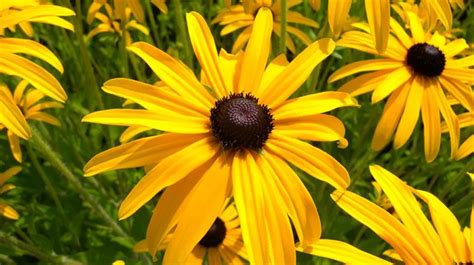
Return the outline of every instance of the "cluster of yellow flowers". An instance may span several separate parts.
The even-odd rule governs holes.
[[[186,15],[189,38],[202,72],[198,78],[187,65],[146,42],[133,42],[128,30],[134,28],[148,35],[143,8],[138,0],[119,1],[94,0],[88,11],[87,22],[101,21],[87,36],[87,41],[98,33],[111,32],[124,37],[128,50],[146,62],[161,81],[155,85],[124,78],[111,79],[103,85],[103,91],[143,107],[102,110],[85,115],[83,122],[129,127],[121,137],[122,144],[94,156],[84,167],[84,176],[91,176],[111,170],[144,167],[146,173],[119,206],[119,220],[130,217],[159,193],[163,193],[155,207],[144,239],[135,246],[135,251],[147,251],[154,257],[159,250],[165,250],[163,262],[167,264],[208,262],[212,264],[249,262],[253,264],[296,264],[296,250],[350,264],[391,264],[385,260],[362,251],[344,242],[321,238],[322,228],[316,206],[294,168],[329,184],[335,189],[331,197],[339,207],[372,230],[394,249],[384,252],[388,257],[410,264],[467,264],[474,260],[474,232],[468,228],[462,229],[456,218],[444,204],[431,193],[413,188],[385,169],[377,165],[369,166],[381,199],[387,207],[382,207],[348,190],[351,178],[343,165],[329,154],[307,142],[336,142],[343,149],[351,142],[345,136],[345,127],[337,117],[325,113],[338,108],[359,106],[354,97],[372,92],[372,104],[387,100],[372,139],[372,149],[381,150],[393,141],[394,149],[402,148],[410,138],[421,115],[423,125],[425,158],[429,164],[438,156],[443,131],[450,134],[451,158],[460,160],[474,153],[474,136],[460,140],[460,128],[474,126],[474,68],[474,56],[465,40],[453,37],[451,4],[454,8],[465,8],[462,0],[407,1],[390,4],[390,0],[365,0],[366,22],[355,22],[349,15],[352,0],[328,0],[327,15],[332,38],[315,39],[287,22],[317,28],[319,24],[295,11],[281,10],[281,0],[246,0],[234,5],[226,1],[226,6],[211,23],[222,25],[221,37],[241,29],[230,53],[217,47],[206,20],[199,13],[191,12]],[[0,129],[6,128],[12,152],[16,160],[21,162],[20,138],[27,139],[32,135],[26,120],[35,119],[59,126],[58,120],[43,111],[50,108],[61,108],[67,97],[59,82],[41,66],[17,54],[27,54],[45,61],[62,73],[63,69],[55,55],[44,46],[32,40],[3,37],[4,30],[14,31],[17,24],[27,35],[32,36],[31,22],[47,23],[72,30],[72,24],[59,17],[75,15],[71,10],[34,0],[3,1],[0,5],[0,72],[20,78],[13,94],[5,84],[0,84]],[[342,84],[337,91],[328,91],[297,97],[291,97],[307,80],[315,67],[332,54],[337,47],[354,49],[378,56],[374,59],[350,63],[334,72],[329,78],[330,84],[359,73],[364,73]],[[307,47],[298,53],[294,40],[288,34],[284,43],[295,56],[290,62],[284,53],[269,61],[272,50],[272,35],[281,36],[282,28]],[[10,218],[18,218],[18,214],[6,204],[0,204],[0,212]],[[20,170],[15,167],[0,175],[0,184]],[[146,130],[158,130],[159,134],[131,140]],[[416,198],[428,205],[431,219],[425,216]],[[151,1],[163,12],[168,12],[164,1]],[[286,9],[301,4],[301,0],[288,0]],[[312,0],[311,6],[320,11],[321,1]],[[459,105],[463,112],[457,116],[452,105]],[[391,18],[391,8],[401,19]],[[0,194],[13,187],[2,186]],[[471,213],[470,227],[474,221]]]

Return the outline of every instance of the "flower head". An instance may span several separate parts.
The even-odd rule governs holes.
[[[232,193],[240,216],[243,239],[247,246],[249,260],[256,263],[275,262],[295,264],[295,253],[290,218],[303,245],[316,240],[321,236],[319,218],[312,198],[288,162],[338,189],[345,189],[349,183],[348,173],[342,165],[325,152],[303,141],[339,141],[345,144],[343,124],[335,117],[321,113],[340,107],[357,105],[355,100],[344,92],[328,92],[288,99],[306,80],[316,65],[329,55],[335,47],[333,40],[325,39],[313,43],[290,63],[281,54],[267,65],[270,49],[273,15],[269,8],[260,8],[246,50],[235,55],[221,51],[218,56],[212,35],[203,17],[193,12],[186,15],[191,42],[202,69],[202,83],[184,64],[147,43],[134,43],[128,49],[146,61],[166,86],[158,87],[127,79],[113,79],[104,84],[105,91],[134,101],[146,109],[120,109],[100,111],[87,115],[82,121],[123,126],[142,126],[159,130],[166,133],[136,140],[111,149],[95,156],[85,165],[85,175],[89,176],[110,170],[154,165],[122,202],[119,212],[120,219],[129,217],[159,192],[166,188],[153,213],[160,218],[152,218],[147,234],[148,249],[154,254],[171,229],[177,225],[164,257],[164,262],[181,262],[192,250],[216,219],[227,197]]]
[[[372,143],[373,149],[380,150],[389,143],[394,134],[394,146],[397,150],[406,143],[410,137],[418,120],[420,112],[424,126],[425,154],[426,159],[429,163],[434,160],[439,152],[441,135],[440,123],[440,112],[448,127],[451,140],[451,151],[452,157],[459,146],[459,124],[454,112],[448,103],[445,92],[449,93],[460,102],[462,106],[469,110],[474,109],[474,101],[469,84],[474,83],[474,70],[467,68],[474,65],[474,61],[471,57],[461,58],[456,58],[462,51],[468,47],[465,41],[461,39],[450,41],[438,33],[432,35],[424,32],[419,19],[414,13],[408,13],[410,18],[410,24],[412,36],[409,36],[395,20],[391,19],[391,28],[393,32],[390,36],[387,50],[383,55],[384,59],[374,59],[353,63],[343,67],[334,73],[329,80],[333,82],[353,74],[368,71],[375,71],[372,73],[364,74],[344,84],[339,90],[348,92],[355,96],[373,91],[372,96],[372,102],[376,103],[388,97],[383,114],[377,126]],[[342,46],[356,49],[377,55],[371,36],[367,27],[362,27],[364,31],[353,31],[345,33],[338,44]]]
[[[184,263],[195,263],[202,264],[207,256],[208,264],[222,264],[222,260],[227,264],[243,264],[242,259],[246,259],[247,256],[242,237],[238,215],[235,205],[232,203],[225,207],[205,233],[200,240],[194,247],[190,255],[184,259]],[[158,247],[158,250],[166,250],[174,234],[171,230],[169,233]],[[142,252],[150,251],[146,240],[138,242],[133,251]]]
[[[278,37],[281,33],[280,14],[280,1],[266,1],[244,0],[242,4],[234,5],[222,10],[213,21],[213,23],[218,23],[224,27],[221,31],[222,36],[229,34],[240,29],[243,29],[234,43],[232,49],[232,53],[236,53],[244,47],[245,43],[249,40],[258,10],[263,7],[269,7],[273,16],[273,31]],[[295,11],[289,11],[288,13],[287,22],[297,24],[308,26],[316,28],[319,27],[318,23],[306,17]],[[288,33],[296,37],[306,45],[310,45],[312,42],[308,35],[294,26],[287,25],[286,29]],[[291,52],[295,53],[296,49],[294,41],[288,36],[287,37],[286,45]],[[288,1],[288,9],[301,3],[301,1]]]

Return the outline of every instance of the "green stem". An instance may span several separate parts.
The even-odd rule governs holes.
[[[120,46],[121,50],[121,54],[123,69],[123,74],[122,72],[123,77],[129,77],[129,72],[128,57],[128,53],[126,47],[127,47],[126,38],[127,31],[126,28],[125,21],[121,20],[121,44]]]
[[[188,40],[187,35],[185,19],[183,12],[183,8],[180,0],[173,0],[175,14],[177,29],[178,27],[178,37],[183,46],[184,57],[183,60],[189,67],[193,68],[193,57],[190,44]]]
[[[156,47],[160,47],[161,43],[158,31],[159,29],[157,24],[152,10],[151,3],[150,1],[145,1],[145,8],[151,25],[150,27],[152,34],[152,39],[153,39],[155,43],[154,43]]]
[[[41,178],[45,184],[47,192],[50,194],[63,219],[64,219],[66,225],[72,234],[77,245],[80,245],[79,240],[75,232],[70,228],[69,223],[58,195],[51,182],[43,170],[37,158],[35,153],[32,148],[30,143],[27,143],[27,148],[28,154],[34,167]]]
[[[80,195],[100,216],[116,233],[118,235],[126,238],[130,238],[100,204],[82,187],[81,182],[77,178],[61,160],[57,154],[50,147],[43,138],[39,131],[36,127],[32,126],[31,127],[33,134],[32,140],[34,145],[44,156],[71,184],[74,188]]]
[[[447,184],[439,196],[439,199],[442,200],[447,196],[449,192],[451,192],[454,185],[458,183],[462,177],[466,177],[467,176],[467,172],[472,172],[472,171],[474,168],[474,160],[471,160],[469,163],[465,164],[465,165],[453,179],[449,182]]]
[[[21,250],[37,258],[50,264],[59,264],[59,262],[58,258],[51,255],[47,253],[45,253],[33,246],[21,241],[16,238],[5,233],[0,231],[0,243],[2,243],[10,247],[13,247]]]
[[[280,53],[285,54],[286,54],[286,48],[287,30],[286,32],[287,22],[288,4],[287,0],[281,0],[280,5],[280,10],[281,8],[280,15],[280,41]]]

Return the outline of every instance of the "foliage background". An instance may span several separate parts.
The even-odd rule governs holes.
[[[144,254],[135,254],[132,250],[134,243],[144,238],[153,203],[149,203],[131,218],[119,222],[116,217],[119,203],[143,174],[143,169],[117,171],[88,178],[82,177],[82,169],[86,161],[99,152],[118,144],[118,137],[124,128],[85,124],[81,123],[81,117],[95,110],[120,107],[123,102],[118,98],[104,93],[99,89],[102,83],[113,77],[127,77],[150,83],[158,79],[136,56],[125,52],[123,40],[116,34],[100,34],[87,44],[83,40],[92,27],[84,21],[91,0],[61,0],[54,3],[75,9],[77,16],[67,19],[75,24],[76,32],[71,32],[48,25],[34,24],[35,39],[50,48],[63,62],[65,73],[61,76],[47,65],[39,62],[59,79],[69,97],[64,109],[52,111],[63,125],[58,128],[31,121],[35,136],[30,142],[23,142],[24,160],[22,172],[9,181],[18,187],[2,197],[20,213],[21,217],[17,222],[0,217],[0,264],[45,264],[60,263],[109,264],[120,258],[128,264],[153,264],[151,258]],[[375,196],[368,170],[368,164],[376,163],[393,172],[415,187],[430,191],[439,197],[451,209],[463,226],[468,224],[471,205],[470,180],[465,173],[474,169],[473,157],[458,162],[449,160],[449,138],[444,134],[439,156],[432,164],[426,164],[423,154],[423,133],[420,121],[408,145],[397,151],[390,146],[380,152],[374,152],[369,148],[372,135],[383,108],[383,104],[371,105],[368,95],[359,98],[360,108],[348,108],[335,111],[334,115],[343,120],[350,145],[346,150],[337,149],[336,143],[314,144],[331,154],[347,168],[351,176],[351,190],[371,199]],[[223,1],[207,0],[173,0],[167,3],[170,10],[166,16],[147,1],[142,1],[152,37],[132,32],[133,41],[143,40],[151,43],[184,61],[198,73],[199,69],[185,32],[184,12],[195,10],[204,15],[209,23],[223,6]],[[323,238],[343,240],[369,252],[379,255],[389,246],[369,230],[345,214],[329,198],[332,187],[300,172],[299,173],[317,205],[323,226]],[[310,79],[296,94],[300,95],[336,89],[348,79],[327,85],[327,77],[342,65],[371,57],[358,51],[338,48],[335,53],[315,69]],[[314,12],[306,1],[292,9],[319,22],[320,29],[300,28],[315,40],[329,35],[324,0],[320,12]],[[473,44],[474,36],[474,3],[467,0],[467,9],[456,11],[454,27],[462,30],[457,34]],[[0,172],[16,164],[11,155],[5,134],[0,134]],[[230,51],[235,35],[219,37],[220,26],[211,27],[218,46]],[[333,264],[331,261],[298,253],[298,264]],[[363,1],[358,0],[352,6],[351,15],[364,18]],[[0,75],[0,80],[13,87],[19,80]],[[474,130],[463,129],[461,139],[466,139]],[[272,54],[277,56],[279,40],[275,39]],[[91,206],[91,202],[103,208],[103,213]],[[297,42],[299,52],[305,47]],[[18,32],[12,35],[27,37]],[[104,213],[111,219],[104,221]],[[289,60],[294,56],[288,53]],[[156,22],[150,20],[151,14]]]

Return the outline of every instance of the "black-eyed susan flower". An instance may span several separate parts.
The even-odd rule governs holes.
[[[392,204],[400,219],[398,219],[384,209],[357,194],[347,191],[334,191],[331,197],[341,208],[354,218],[368,227],[389,244],[393,249],[383,253],[390,257],[401,261],[406,264],[471,264],[473,259],[472,242],[473,230],[469,228],[462,229],[454,214],[435,196],[428,192],[414,189],[384,168],[375,165],[370,167],[371,174],[380,185]],[[334,255],[329,258],[349,263],[355,262],[361,251],[357,250],[352,253],[354,260],[346,259],[349,255],[344,257]],[[420,198],[428,207],[431,219],[427,218],[416,198]],[[473,227],[474,218],[471,213],[470,227]],[[324,254],[329,256],[331,252]]]
[[[10,91],[6,86],[0,86],[1,93],[7,97],[9,102],[13,102],[20,109],[22,114],[26,120],[36,120],[48,123],[56,126],[60,126],[60,122],[54,117],[44,111],[48,109],[59,108],[64,107],[60,102],[44,100],[46,99],[45,94],[36,89],[32,89],[27,81],[23,80],[17,85],[13,94]],[[24,138],[23,135],[15,131],[0,123],[0,130],[6,128],[8,139],[13,156],[18,162],[22,162],[22,154],[20,146],[20,138]]]
[[[17,76],[27,81],[33,86],[45,94],[63,103],[67,98],[65,91],[55,77],[39,65],[16,54],[24,54],[38,58],[48,63],[62,73],[64,69],[57,57],[48,49],[42,45],[34,41],[15,38],[7,38],[0,34],[0,73],[8,75]],[[11,27],[23,22],[37,22],[55,24],[61,24],[63,20],[58,17],[63,16],[70,16],[75,14],[72,10],[62,7],[51,5],[47,5],[29,6],[27,3],[32,1],[2,1],[2,6],[3,10],[15,8],[18,5],[23,7],[16,12],[0,12],[0,31],[6,28]]]
[[[244,264],[242,259],[246,259],[247,256],[243,241],[238,214],[234,204],[232,203],[223,209],[219,215],[205,233],[201,235],[201,239],[194,247],[190,255],[184,258],[184,264],[202,264],[207,259],[208,264],[212,265],[219,264]],[[159,244],[158,250],[167,250],[169,244],[174,235],[173,231],[170,231],[160,245]],[[149,251],[147,241],[143,240],[138,243],[134,248],[134,251],[139,252],[145,252]],[[159,218],[159,215],[154,215],[154,218]],[[153,230],[153,227],[148,228]]]
[[[222,10],[212,22],[224,26],[220,33],[222,37],[238,30],[243,29],[239,34],[232,48],[232,53],[235,53],[242,49],[249,40],[258,10],[262,7],[269,7],[274,17],[273,24],[273,31],[278,37],[281,33],[280,12],[280,1],[268,1],[243,0],[241,4],[234,5]],[[315,28],[319,26],[317,22],[311,19],[306,17],[295,11],[288,11],[287,18],[287,22],[293,24],[299,24]],[[312,42],[309,36],[304,32],[293,26],[287,25],[286,29],[289,34],[292,35],[307,45],[311,44]],[[286,42],[288,49],[294,53],[297,50],[294,42],[288,34]],[[296,0],[288,2],[288,8],[291,8],[303,2]]]
[[[161,135],[142,138],[111,149],[95,156],[85,166],[85,175],[89,176],[110,170],[154,165],[123,201],[119,210],[120,220],[129,217],[163,189],[167,188],[154,211],[161,214],[149,225],[155,229],[147,234],[149,251],[154,254],[172,227],[177,225],[164,257],[166,262],[181,262],[192,250],[220,213],[226,198],[232,191],[240,217],[242,233],[250,261],[258,264],[270,262],[290,264],[296,261],[289,215],[303,245],[318,240],[320,233],[319,217],[311,197],[289,163],[338,189],[345,189],[349,183],[349,176],[344,167],[327,153],[301,140],[320,141],[340,141],[344,146],[344,126],[337,118],[322,113],[339,107],[356,105],[355,100],[346,93],[328,92],[288,99],[306,80],[315,66],[330,54],[336,46],[331,39],[323,39],[310,45],[289,64],[283,54],[267,65],[271,45],[272,13],[269,8],[260,8],[245,51],[232,56],[222,50],[218,56],[212,35],[204,19],[198,13],[189,13],[187,17],[190,39],[202,70],[203,82],[199,81],[190,69],[164,52],[146,43],[136,43],[127,48],[146,61],[159,78],[168,86],[164,89],[128,79],[114,79],[105,83],[103,88],[106,92],[130,99],[146,109],[115,109],[91,113],[82,119],[86,122],[125,126],[142,126],[164,131]]]
[[[95,26],[86,36],[86,41],[90,41],[93,37],[101,33],[115,33],[121,36],[123,34],[125,39],[125,43],[128,45],[132,43],[130,32],[131,28],[139,31],[146,35],[149,35],[149,29],[145,26],[141,24],[136,20],[131,18],[133,9],[128,7],[124,7],[125,14],[123,17],[116,14],[121,13],[117,9],[113,9],[112,6],[105,1],[103,4],[98,2],[93,2],[90,7],[88,14],[88,22],[92,23],[94,18],[101,22]],[[104,7],[105,13],[100,12],[100,8]],[[91,20],[89,18],[92,14],[93,16]],[[125,30],[122,29],[122,25],[123,26]]]
[[[15,188],[16,187],[12,184],[6,184],[6,180],[7,181],[12,177],[19,173],[22,169],[22,168],[18,166],[14,166],[5,171],[0,173],[0,195]],[[6,203],[2,202],[0,202],[0,215],[2,215],[7,218],[11,219],[16,220],[20,217],[17,211]]]
[[[328,80],[332,82],[357,73],[371,71],[375,72],[362,75],[344,84],[339,90],[356,95],[372,92],[372,103],[377,103],[388,97],[382,116],[377,126],[372,142],[372,148],[379,151],[388,144],[394,134],[394,149],[401,148],[409,139],[421,114],[424,126],[425,154],[426,159],[429,163],[434,160],[439,152],[441,135],[439,112],[446,122],[448,127],[451,140],[451,156],[456,151],[459,143],[459,124],[455,114],[447,101],[445,92],[449,93],[460,102],[462,106],[469,110],[474,109],[474,100],[472,96],[470,84],[474,83],[474,69],[469,69],[474,63],[471,57],[456,58],[468,46],[462,38],[447,42],[445,37],[437,33],[432,35],[424,32],[419,19],[414,13],[408,13],[410,17],[411,38],[393,18],[391,22],[391,27],[393,32],[390,36],[387,49],[382,59],[373,59],[349,64],[336,71]],[[356,49],[370,53],[377,54],[367,27],[366,32],[356,31],[346,32],[337,45]]]

